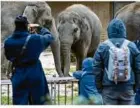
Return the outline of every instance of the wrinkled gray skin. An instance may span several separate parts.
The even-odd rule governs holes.
[[[125,24],[126,25],[127,33],[127,38],[132,41],[136,40],[138,36],[139,38],[140,36],[140,2],[135,2],[137,3],[132,3],[128,5],[127,5],[122,8],[117,12],[116,11],[115,17],[122,20]]]
[[[36,23],[40,24],[40,25],[48,28],[51,32],[55,38],[55,40],[51,45],[52,53],[53,51],[54,60],[57,72],[58,72],[59,76],[63,76],[62,72],[61,71],[60,54],[60,43],[58,38],[58,34],[56,28],[54,19],[51,14],[51,9],[47,3],[43,2],[1,2],[1,23],[2,41],[3,42],[6,37],[13,32],[15,28],[14,25],[14,20],[17,15],[19,15],[24,14],[22,15],[26,16],[30,23]],[[2,67],[2,79],[5,79],[5,73],[7,69],[8,63],[4,56],[4,52],[2,47],[1,49],[2,53],[1,57]]]
[[[70,55],[71,49],[76,56],[77,61],[76,70],[82,69],[81,68],[82,62],[85,57],[89,56],[93,57],[95,51],[100,41],[100,35],[102,27],[101,23],[99,19],[94,12],[93,13],[90,9],[83,5],[79,4],[75,4],[67,8],[58,15],[57,22],[57,27],[59,34],[60,43],[61,51],[61,61],[62,71],[64,74],[64,76],[69,76],[70,64]]]

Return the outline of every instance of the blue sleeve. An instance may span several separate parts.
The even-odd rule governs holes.
[[[103,57],[105,46],[102,44],[100,44],[96,51],[94,55],[93,66],[93,72],[95,73],[96,79],[96,85],[99,92],[101,92],[102,87],[102,83],[103,71],[104,67],[103,63],[104,65],[103,61],[104,63]]]
[[[136,88],[140,88],[140,52],[137,48],[135,44],[131,42],[129,45],[130,50],[133,58],[132,64],[133,66],[132,65],[135,75]]]
[[[53,40],[54,42],[54,37],[50,32],[48,29],[44,28],[42,28],[39,34],[42,36],[40,36],[41,40],[41,41],[43,45],[43,49],[46,49],[52,42]]]
[[[102,44],[100,44],[95,53],[93,59],[93,70],[96,74],[97,73],[99,72],[99,74],[104,67],[103,64],[104,64],[103,61],[104,63],[103,57],[105,46]]]
[[[10,46],[9,46],[7,41],[8,41],[11,36],[8,37],[8,38],[4,40],[4,45],[3,46],[4,50],[4,54],[7,60],[11,61],[11,62],[15,60],[15,57],[11,56],[12,53],[13,55],[11,48],[10,50]],[[15,53],[15,52],[14,51],[14,53]]]
[[[135,44],[139,50],[140,52],[140,40],[138,40],[134,41]]]
[[[73,77],[77,78],[75,79],[80,79],[82,75],[82,71],[75,71],[77,72],[73,72]]]

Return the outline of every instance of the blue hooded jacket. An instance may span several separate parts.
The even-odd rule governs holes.
[[[129,81],[125,82],[121,82],[116,85],[114,82],[109,80],[107,76],[107,74],[105,68],[108,69],[109,53],[109,46],[104,42],[98,46],[97,50],[94,55],[93,71],[97,73],[96,79],[97,81],[96,83],[99,90],[101,91],[101,88],[104,87],[112,87],[116,90],[121,90],[125,91],[126,90],[133,89],[133,85],[136,84],[137,87],[140,86],[140,53],[137,48],[135,44],[132,42],[131,41],[128,45],[128,47],[130,51],[130,62],[132,69],[131,73],[131,77]],[[110,40],[115,46],[120,47],[126,38],[126,29],[124,24],[121,20],[117,19],[113,19],[109,24],[107,29],[109,41]]]
[[[140,88],[138,88],[136,89],[135,102],[136,105],[140,105]],[[139,37],[137,37],[137,39],[134,42],[136,45],[140,52],[140,34],[139,34]],[[140,33],[140,32],[139,32]]]
[[[140,52],[140,39],[138,40],[137,40],[134,42],[139,50]]]
[[[77,71],[73,73],[73,76],[77,79],[79,79],[79,88],[80,86],[79,90],[79,94],[80,96],[84,96],[84,97],[89,99],[90,96],[98,94],[98,93],[95,83],[96,85],[95,80],[95,76],[93,72],[93,58],[88,58],[84,59],[84,60],[82,64],[82,69],[81,71]]]
[[[29,102],[25,99],[27,99],[29,94],[32,94],[34,101],[36,104],[40,104],[44,103],[43,99],[41,102],[40,97],[40,96],[44,96],[49,95],[49,91],[46,79],[41,63],[39,59],[40,54],[49,46],[54,39],[54,38],[48,30],[44,28],[42,28],[39,34],[31,34],[27,31],[17,31],[19,30],[14,31],[14,33],[6,39],[4,44],[5,54],[6,57],[9,61],[14,62],[16,58],[17,57],[18,57],[21,52],[23,46],[27,37],[27,36],[31,35],[31,36],[26,47],[25,53],[24,54],[20,59],[21,64],[25,65],[32,61],[34,61],[35,62],[31,65],[27,66],[15,66],[15,70],[11,79],[12,83],[13,91],[13,97],[17,97],[20,94],[21,96],[24,95],[25,100],[20,103],[21,104],[26,104]],[[15,99],[14,100],[14,104],[19,104],[20,99],[19,97]],[[23,91],[24,89],[24,93]]]

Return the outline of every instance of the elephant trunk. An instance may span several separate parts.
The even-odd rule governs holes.
[[[61,62],[62,70],[64,74],[64,76],[69,76],[70,64],[70,53],[71,45],[70,44],[62,43],[61,44]]]
[[[53,35],[55,39],[55,40],[56,41],[52,42],[51,47],[53,54],[55,64],[56,70],[59,76],[62,77],[63,77],[63,72],[62,74],[61,66],[60,53],[60,41],[58,37],[58,33],[55,26],[55,22],[53,18],[52,20],[52,28],[51,26],[50,30]]]

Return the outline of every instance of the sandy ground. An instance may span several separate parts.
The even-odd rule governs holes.
[[[44,52],[41,54],[39,59],[41,60],[42,66],[45,71],[46,74],[47,72],[47,77],[52,77],[54,75],[58,76],[57,71],[56,73],[55,67],[54,60],[52,52],[45,51],[47,52]],[[71,68],[76,69],[76,67],[74,63],[71,63],[71,67],[70,65]],[[72,73],[69,74],[72,76]],[[75,70],[74,69],[74,71],[75,71]]]
[[[39,60],[40,58],[41,61],[43,68],[47,68],[50,69],[55,68],[54,60],[53,57],[52,52],[45,52],[41,53]]]

